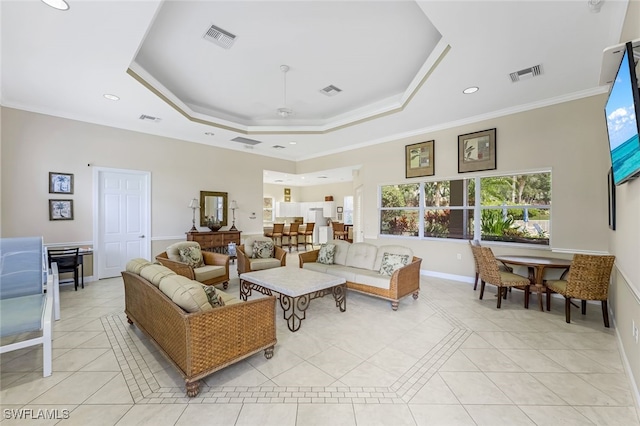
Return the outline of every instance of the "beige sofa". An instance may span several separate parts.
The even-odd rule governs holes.
[[[333,264],[316,263],[320,249],[299,254],[299,267],[346,278],[348,289],[382,298],[391,301],[392,310],[398,310],[399,300],[412,293],[414,299],[418,298],[419,292],[421,259],[413,255],[411,249],[398,245],[377,246],[367,243],[352,243],[342,240],[332,240],[328,244],[334,244],[336,248]],[[408,256],[409,263],[389,275],[381,275],[380,271],[383,257],[385,253]]]
[[[244,302],[218,289],[214,290],[223,298],[224,306],[212,307],[201,283],[176,274],[162,265],[152,264],[144,259],[132,259],[122,273],[125,291],[125,313],[130,324],[134,324],[154,342],[185,379],[187,396],[192,397],[199,393],[199,380],[214,372],[263,350],[267,359],[271,358],[276,341],[275,318],[275,297],[271,296]]]

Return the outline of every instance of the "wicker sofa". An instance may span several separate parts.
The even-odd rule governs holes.
[[[194,397],[199,393],[200,379],[214,372],[263,350],[267,359],[271,358],[276,341],[275,316],[275,298],[271,296],[244,302],[220,290],[216,290],[225,302],[225,306],[213,308],[209,306],[198,312],[187,312],[177,304],[176,297],[193,294],[196,283],[204,294],[201,284],[176,274],[166,267],[148,262],[143,259],[134,259],[127,264],[126,271],[122,272],[125,291],[125,311],[129,323],[135,325],[157,345],[165,356],[178,370],[185,379],[187,396]],[[177,282],[188,284],[176,291],[167,291],[168,286]],[[205,303],[209,302],[205,293]]]
[[[336,245],[333,264],[317,263],[320,250],[315,250],[299,254],[299,267],[342,277],[346,279],[347,289],[389,300],[394,311],[398,309],[399,300],[412,293],[414,299],[418,298],[420,287],[420,267],[422,259],[414,256],[409,248],[397,245],[376,246],[368,243],[352,243],[342,240],[333,240],[328,243]],[[393,272],[390,276],[381,274],[380,272],[383,257],[385,253],[409,256],[409,263]]]

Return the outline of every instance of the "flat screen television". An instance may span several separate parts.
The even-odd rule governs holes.
[[[638,111],[640,111],[640,98],[634,60],[632,43],[628,42],[625,46],[623,56],[616,77],[611,86],[605,109],[606,120],[613,174],[614,185],[620,185],[640,175],[640,142],[639,138],[640,128],[638,120]]]

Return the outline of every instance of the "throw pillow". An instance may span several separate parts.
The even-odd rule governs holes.
[[[391,276],[396,270],[401,268],[409,263],[409,255],[392,254],[385,252],[382,259],[381,266],[379,273],[383,275]]]
[[[322,244],[320,248],[317,260],[317,263],[326,264],[333,264],[335,255],[336,248],[335,244]]]
[[[223,301],[222,296],[217,293],[217,289],[213,286],[203,285],[203,288],[210,304],[214,308],[225,306],[224,299]]]
[[[190,246],[188,247],[180,248],[179,250],[180,258],[181,262],[185,263],[194,268],[204,266],[204,263],[201,250],[198,246]]]
[[[253,258],[270,258],[274,257],[274,246],[272,241],[255,241],[253,245]]]

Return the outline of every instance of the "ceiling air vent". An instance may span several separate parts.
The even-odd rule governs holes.
[[[260,144],[263,142],[255,140],[243,137],[237,137],[230,140],[232,141],[242,143],[248,145],[255,145]]]
[[[515,83],[516,82],[526,79],[538,76],[542,74],[542,69],[541,65],[535,65],[535,66],[524,69],[514,72],[510,74],[511,81]]]
[[[147,121],[157,122],[161,121],[161,118],[151,116],[143,114],[139,117],[140,120]]]
[[[326,87],[319,91],[327,96],[333,96],[341,92],[343,90],[333,85],[330,85]]]
[[[230,49],[234,43],[236,35],[230,33],[212,24],[207,30],[203,36],[204,39],[209,41],[217,45],[226,49]]]

